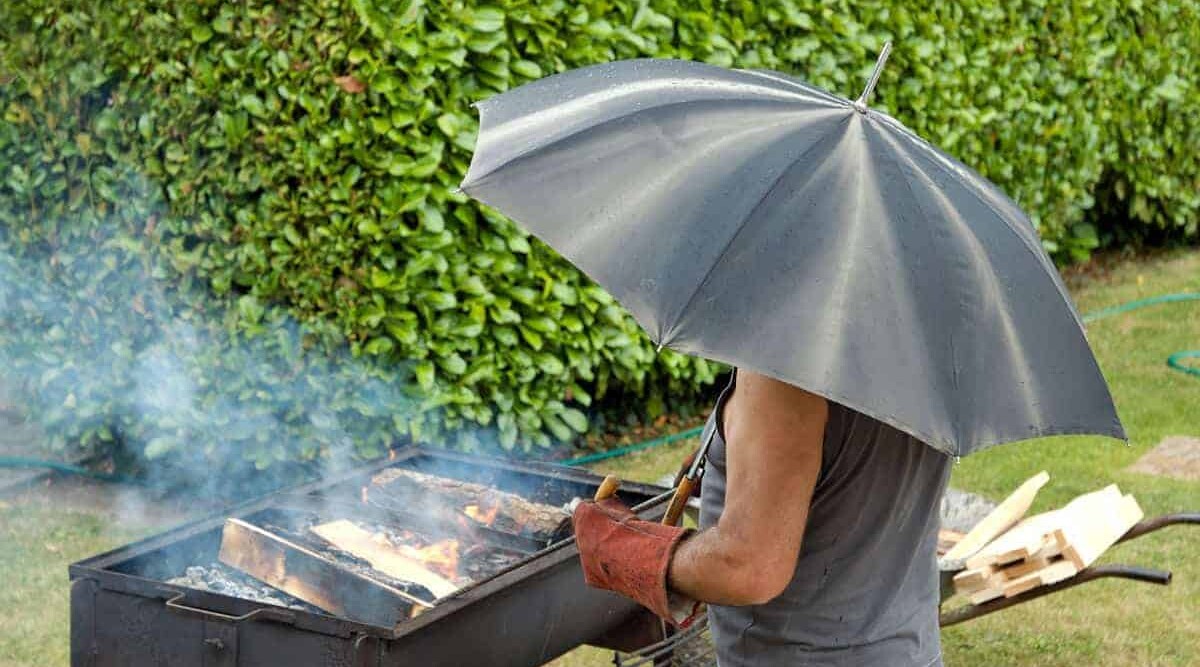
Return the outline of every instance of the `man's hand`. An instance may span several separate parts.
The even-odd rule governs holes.
[[[668,526],[639,519],[617,499],[611,498],[597,502],[588,501],[578,504],[573,517],[576,538],[586,582],[590,586],[618,592],[638,602],[660,617],[678,625],[686,626],[695,615],[696,607],[691,601],[673,607],[667,589],[667,569],[672,556],[680,543],[690,531],[683,528]]]
[[[726,443],[726,494],[724,512],[715,526],[692,537],[677,549],[669,567],[670,588],[699,601],[728,605],[762,604],[779,595],[791,581],[796,565],[813,492],[821,466],[822,448],[828,405],[823,398],[760,374],[739,370],[735,387],[720,416]]]

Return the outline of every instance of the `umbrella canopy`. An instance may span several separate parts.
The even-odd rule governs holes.
[[[1072,303],[1029,218],[993,184],[915,135],[893,118],[865,105],[870,88],[854,103],[781,73],[726,69],[688,61],[632,59],[556,74],[483,101],[478,146],[461,189],[524,225],[621,301],[658,345],[746,368],[786,381],[888,423],[945,452],[959,456],[1002,442],[1054,434],[1092,433],[1124,438],[1124,431]]]

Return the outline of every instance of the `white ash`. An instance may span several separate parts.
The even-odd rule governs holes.
[[[320,611],[303,602],[241,573],[215,562],[207,566],[199,565],[186,567],[185,574],[165,581],[169,584],[220,594],[256,602],[306,611]]]

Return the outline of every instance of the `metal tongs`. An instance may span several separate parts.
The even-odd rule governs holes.
[[[709,431],[694,455],[692,463],[685,474],[679,481],[672,495],[670,503],[662,519],[664,525],[674,526],[678,524],[690,498],[694,490],[699,483],[704,473],[709,449],[714,439],[717,430],[714,425]],[[594,499],[599,502],[614,495],[621,484],[618,478],[610,475],[606,477],[597,490]],[[654,498],[651,502],[658,500]]]

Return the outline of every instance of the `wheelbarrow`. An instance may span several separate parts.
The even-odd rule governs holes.
[[[941,628],[961,623],[1101,578],[1120,578],[1162,585],[1170,584],[1172,574],[1166,571],[1127,565],[1111,564],[1088,567],[1072,577],[1059,583],[1043,586],[1009,598],[1001,598],[981,604],[958,607],[941,614],[939,620]],[[693,627],[627,653],[613,653],[613,664],[619,667],[660,667],[682,665],[693,667],[716,667],[715,648],[708,633],[706,618],[702,617]],[[1132,527],[1117,543],[1128,541],[1172,525],[1181,524],[1200,524],[1200,511],[1162,515],[1156,518],[1144,520]],[[953,595],[952,577],[964,567],[963,561],[943,564],[941,575],[941,597],[943,603]]]

